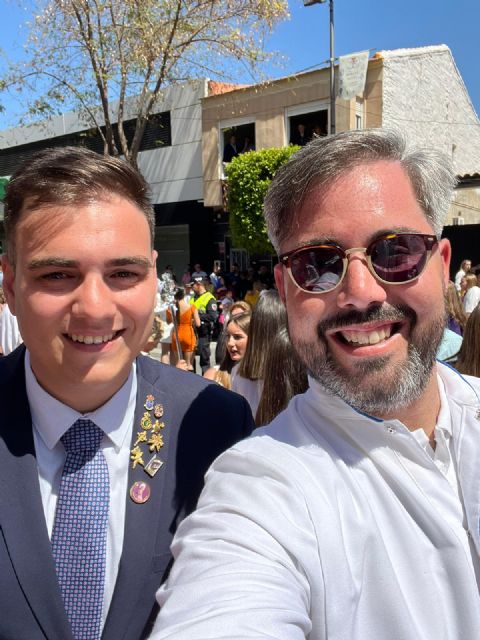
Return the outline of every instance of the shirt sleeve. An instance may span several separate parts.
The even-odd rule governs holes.
[[[479,301],[479,296],[476,287],[471,287],[466,293],[464,299],[464,309],[466,313],[471,313],[476,307]]]
[[[206,315],[209,321],[214,322],[217,320],[218,316],[218,305],[216,300],[214,299],[210,299],[206,307]]]
[[[5,305],[0,315],[0,344],[3,355],[7,355],[13,351],[22,342],[22,338],[20,334],[16,318],[10,311],[8,305]]]
[[[455,281],[454,283],[457,290],[460,291],[461,289],[460,282],[461,284],[462,277],[466,274],[462,271],[460,270],[456,273],[455,277]]]
[[[206,638],[210,640],[273,639],[304,640],[311,631],[309,582],[304,569],[304,558],[316,558],[316,542],[303,497],[279,468],[252,452],[242,452],[234,448],[219,458],[208,473],[206,485],[197,510],[181,524],[172,546],[175,562],[168,581],[156,594],[161,608],[151,638],[155,640],[169,639],[184,640]]]

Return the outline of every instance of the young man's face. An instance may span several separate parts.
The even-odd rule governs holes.
[[[374,277],[367,267],[365,253],[355,252],[348,257],[348,270],[342,283],[332,291],[316,295],[302,291],[295,286],[284,267],[278,264],[275,269],[276,282],[287,308],[290,334],[295,348],[310,371],[322,384],[354,406],[373,415],[381,416],[396,408],[405,406],[424,389],[430,380],[434,357],[444,326],[444,289],[448,280],[450,249],[448,242],[443,240],[433,251],[432,256],[421,276],[410,283],[395,285],[383,283]],[[281,247],[282,253],[309,243],[334,243],[344,248],[367,247],[371,241],[383,233],[405,231],[432,234],[432,229],[416,200],[410,181],[399,164],[391,162],[377,162],[352,169],[339,178],[320,198],[315,190],[306,200],[298,216],[298,224]]]
[[[114,195],[109,199],[77,207],[65,206],[45,206],[23,212],[16,230],[16,255],[15,268],[6,259],[4,286],[10,307],[17,318],[23,339],[29,351],[32,369],[39,383],[52,395],[71,407],[83,412],[92,410],[103,404],[120,388],[127,378],[133,361],[142,348],[151,330],[156,289],[155,254],[152,250],[148,223],[143,213],[126,199]]]

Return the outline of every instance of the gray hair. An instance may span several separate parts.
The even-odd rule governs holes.
[[[441,153],[430,149],[407,149],[406,141],[400,132],[384,129],[349,131],[314,140],[292,156],[288,162],[278,169],[270,185],[264,204],[264,211],[269,237],[276,250],[290,232],[304,201],[311,191],[322,187],[326,189],[339,177],[358,165],[380,161],[400,162],[410,179],[418,202],[436,235],[440,237],[456,181],[452,165],[448,157]]]

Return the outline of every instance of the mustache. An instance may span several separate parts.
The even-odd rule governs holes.
[[[367,309],[362,311],[354,309],[326,318],[318,323],[317,328],[317,333],[319,337],[323,339],[326,332],[332,329],[340,329],[351,325],[379,321],[397,322],[407,320],[411,322],[413,328],[417,321],[417,315],[413,309],[405,305],[382,304],[380,305],[373,305]]]

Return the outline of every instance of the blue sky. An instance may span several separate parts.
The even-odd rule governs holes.
[[[477,113],[480,114],[480,0],[334,0],[335,20],[335,56],[368,49],[378,50],[404,48],[440,44],[448,45],[463,78]],[[328,3],[304,7],[303,0],[289,0],[291,20],[278,26],[273,37],[269,41],[269,46],[290,57],[285,70],[289,73],[301,70],[329,59],[329,12]],[[275,75],[283,75],[275,69]]]
[[[480,0],[335,0],[335,55],[341,55],[366,49],[377,50],[441,44],[449,45],[477,112],[480,115]],[[282,66],[270,65],[268,69],[270,77],[278,77],[316,66],[329,58],[329,14],[328,3],[304,7],[303,0],[289,0],[291,19],[279,25],[267,44],[269,49],[278,51],[285,59]],[[20,27],[21,23],[28,18],[28,12],[19,10],[16,4],[7,0],[0,0],[0,46],[10,54],[16,55],[24,33]],[[0,114],[0,130],[16,123],[16,110],[8,108],[5,114]]]

